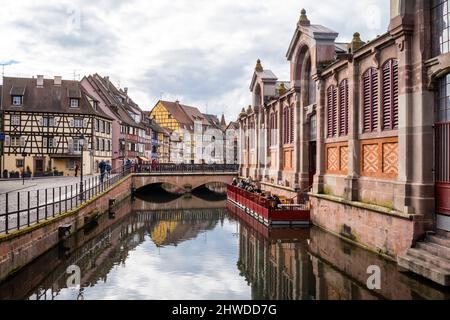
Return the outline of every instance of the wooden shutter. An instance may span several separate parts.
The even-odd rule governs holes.
[[[371,132],[375,131],[378,127],[378,74],[376,68],[371,68],[367,70],[363,77],[363,132]]]
[[[21,136],[20,139],[20,145],[21,147],[25,147],[26,142],[26,138],[25,136]]]
[[[334,86],[330,86],[327,93],[327,134],[328,138],[336,137],[337,133],[337,91],[335,87]]]
[[[383,110],[382,119],[382,126],[383,130],[390,130],[398,128],[398,60],[392,59],[385,63],[382,69],[382,112]]]
[[[348,135],[348,115],[349,109],[348,111],[349,106],[348,95],[348,82],[347,80],[343,80],[340,85],[339,90],[339,134],[340,136],[344,136]]]
[[[294,110],[294,106],[291,106],[290,111],[290,143],[293,143],[294,141]]]

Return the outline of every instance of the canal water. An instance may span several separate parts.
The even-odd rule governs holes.
[[[205,189],[190,195],[175,195],[160,189],[148,190],[139,198],[122,203],[112,215],[103,215],[98,222],[79,232],[45,254],[0,285],[0,299],[30,299],[34,300],[69,299],[124,299],[129,300],[154,299],[201,300],[205,299],[246,300],[252,299],[325,300],[376,299],[450,299],[450,292],[427,281],[399,271],[394,263],[385,260],[374,254],[349,244],[317,228],[281,229],[266,229],[246,217],[242,212],[228,204],[224,196]],[[367,271],[370,266],[377,266],[380,271],[380,289],[370,290],[367,286],[367,281],[370,276]]]

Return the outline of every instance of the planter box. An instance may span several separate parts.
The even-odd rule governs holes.
[[[20,173],[10,173],[9,176],[9,178],[13,179],[14,178],[20,178]]]

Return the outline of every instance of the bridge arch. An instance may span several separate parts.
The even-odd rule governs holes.
[[[209,172],[207,173],[185,173],[181,174],[177,173],[140,173],[133,175],[133,187],[136,189],[140,189],[147,186],[157,184],[170,184],[184,189],[187,191],[191,191],[210,183],[217,183],[230,184],[237,175],[238,174],[215,172]]]

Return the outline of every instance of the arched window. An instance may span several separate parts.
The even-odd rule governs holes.
[[[349,109],[348,86],[348,80],[346,79],[342,81],[341,82],[339,86],[339,134],[340,136],[344,136],[348,135],[348,123],[349,115],[348,117]]]
[[[327,137],[330,138],[337,136],[337,92],[336,88],[333,85],[328,88],[327,93]]]
[[[378,71],[374,68],[370,68],[364,73],[362,83],[362,88],[363,104],[362,108],[363,112],[363,132],[366,133],[376,131],[378,128]]]
[[[269,145],[272,146],[276,145],[276,138],[277,130],[276,132],[277,126],[277,117],[275,112],[270,114],[269,123],[270,132],[269,133]]]
[[[382,121],[383,130],[392,130],[398,128],[398,61],[395,59],[391,59],[384,64],[382,70],[382,105],[383,103],[382,112]]]
[[[449,9],[450,11],[448,0],[431,0],[431,10],[432,32],[432,39],[433,55],[435,56],[446,53],[450,52],[450,42],[449,44],[450,36],[449,34],[450,30],[449,18],[450,20]]]
[[[287,105],[283,110],[283,142],[284,144],[288,144],[289,142],[289,134],[290,130],[289,127],[290,123],[290,119],[289,112],[290,114],[290,109]]]

